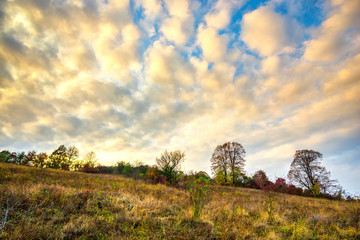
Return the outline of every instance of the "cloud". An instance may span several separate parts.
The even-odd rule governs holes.
[[[163,15],[163,8],[160,0],[141,0],[136,2],[137,4],[141,4],[144,9],[144,14],[149,18],[154,20],[162,15]]]
[[[242,5],[244,1],[237,1],[231,0],[233,1],[223,0],[218,0],[213,8],[208,12],[204,18],[207,26],[213,28],[217,29],[221,29],[226,28],[229,23],[230,23],[232,10],[233,11],[238,8]]]
[[[204,25],[200,25],[198,29],[197,39],[197,43],[198,43],[202,50],[204,59],[205,59],[210,62],[216,62],[224,60],[225,56],[227,52],[228,38],[226,34],[220,35],[217,33],[216,29],[212,28],[205,27]]]
[[[195,83],[192,66],[186,62],[176,50],[174,46],[168,45],[159,41],[154,43],[153,48],[150,48],[146,54],[145,65],[147,66],[145,70],[146,72],[147,80],[155,84],[171,88],[174,87],[191,87]]]
[[[346,54],[350,52],[355,52],[359,51],[359,44],[360,28],[358,23],[360,22],[360,3],[357,1],[341,1],[341,4],[334,4],[332,11],[328,15],[328,17],[313,34],[313,38],[306,43],[306,49],[304,55],[305,59],[313,61],[323,61],[321,62],[335,61],[342,58]]]
[[[293,52],[296,46],[297,40],[301,34],[301,29],[295,19],[287,19],[286,17],[274,12],[270,6],[263,6],[243,16],[241,38],[248,46],[249,48],[254,50],[263,56],[267,56],[287,52]]]
[[[348,97],[352,97],[351,96],[350,94],[354,91],[359,88],[360,70],[358,66],[360,65],[360,54],[357,55],[349,58],[343,63],[344,67],[339,71],[337,73],[331,80],[326,82],[324,85],[324,89],[325,93],[330,94],[338,92],[342,92],[347,89],[349,94]]]
[[[128,1],[55,1],[19,0],[1,3],[0,58],[0,145],[14,151],[35,149],[49,152],[60,144],[75,145],[85,152],[93,150],[100,156],[102,164],[113,164],[118,161],[140,160],[150,164],[166,149],[186,151],[187,159],[183,166],[187,170],[210,170],[210,157],[216,146],[228,141],[236,141],[243,144],[247,152],[246,170],[250,173],[262,168],[270,175],[286,176],[295,149],[310,148],[322,152],[329,166],[340,166],[338,157],[350,156],[343,169],[358,164],[355,159],[359,142],[359,63],[357,9],[352,1],[344,1],[332,6],[327,19],[317,28],[300,26],[293,18],[304,14],[304,8],[296,10],[294,2],[289,5],[288,12],[275,13],[277,3],[270,3],[244,15],[239,29],[233,29],[234,16],[244,13],[250,4],[242,8],[244,2],[223,0],[207,2],[145,0],[132,4]],[[318,41],[330,42],[331,50],[324,55],[316,52],[322,47],[311,47]],[[302,44],[304,33],[309,33],[310,40]],[[330,60],[324,64],[321,59]]]
[[[146,32],[149,36],[154,36],[156,33],[155,25],[160,25],[163,20],[166,16],[166,12],[165,14],[162,4],[162,1],[158,0],[140,0],[135,2],[135,6],[139,9],[143,9],[143,13],[144,15],[143,19],[140,19],[140,27],[142,27]]]
[[[180,1],[172,0],[168,0],[164,2],[169,15],[169,17],[165,19],[163,25],[161,26],[161,30],[165,36],[168,40],[173,42],[177,45],[184,45],[188,40],[190,36],[193,32],[194,26],[194,20],[189,8],[189,4],[188,0]]]

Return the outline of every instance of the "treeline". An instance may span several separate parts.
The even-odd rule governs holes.
[[[283,178],[278,178],[273,181],[270,180],[264,170],[259,170],[250,176],[244,171],[245,161],[245,150],[241,144],[234,142],[228,142],[216,147],[211,159],[211,168],[214,176],[213,180],[205,171],[185,173],[179,169],[185,158],[185,153],[178,150],[171,152],[165,151],[160,157],[156,158],[156,165],[150,166],[137,161],[133,164],[122,161],[113,166],[99,166],[98,159],[94,152],[89,152],[81,159],[79,159],[79,150],[74,146],[67,147],[63,145],[60,146],[49,155],[44,152],[29,151],[28,153],[22,152],[19,153],[6,150],[0,152],[0,162],[10,163],[45,168],[50,168],[91,173],[114,174],[120,174],[126,177],[137,179],[143,179],[152,183],[160,183],[186,189],[190,183],[197,179],[201,179],[212,185],[215,184],[226,186],[241,187],[261,189],[265,191],[278,192],[302,196],[308,196],[321,197],[331,199],[344,199],[344,192],[335,180],[330,180],[330,172],[326,171],[325,167],[321,166],[322,154],[312,150],[297,150],[291,164],[287,179]]]
[[[0,162],[16,164],[21,165],[38,167],[43,168],[51,168],[56,169],[89,172],[95,173],[100,171],[97,169],[98,164],[98,159],[95,153],[91,151],[85,154],[85,156],[81,159],[79,159],[79,149],[74,146],[66,147],[65,145],[61,145],[49,155],[45,152],[40,152],[38,154],[35,150],[27,152],[11,152],[7,150],[0,151]]]
[[[270,181],[263,170],[259,170],[253,176],[247,176],[244,170],[245,162],[245,156],[246,152],[244,148],[240,143],[234,142],[228,142],[217,146],[214,151],[211,158],[211,168],[217,183],[228,186],[238,186],[262,189],[268,192],[279,192],[304,196],[308,196],[321,197],[331,199],[343,199],[344,191],[337,181],[330,178],[330,173],[322,164],[322,154],[313,150],[297,150],[294,155],[294,158],[290,165],[290,169],[287,176],[287,180],[283,178],[277,178],[274,182]]]

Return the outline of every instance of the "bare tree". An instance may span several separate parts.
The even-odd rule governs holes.
[[[2,233],[3,231],[7,222],[10,212],[14,210],[14,208],[18,206],[20,202],[20,201],[13,203],[8,199],[6,201],[6,206],[4,208],[0,209],[0,212],[2,212],[2,219],[0,221],[0,239],[2,235]]]
[[[71,146],[67,148],[67,155],[70,162],[74,161],[75,160],[79,157],[79,150],[78,148],[74,146]]]
[[[32,150],[34,151],[29,151],[24,157],[23,162],[22,160],[23,164],[24,165],[29,165],[33,164],[37,156],[36,151]]]
[[[166,149],[165,151],[161,156],[160,158],[156,158],[156,162],[159,168],[165,176],[169,179],[170,183],[172,183],[175,179],[177,172],[178,168],[179,168],[181,163],[185,160],[185,153],[180,151],[181,150],[177,150],[173,152],[168,152]]]
[[[96,168],[99,164],[98,165],[98,160],[97,156],[95,152],[91,151],[92,152],[88,152],[81,161],[78,161],[74,163],[75,170],[79,170],[85,172],[89,172],[94,173],[98,172],[98,169]]]
[[[293,163],[292,161],[288,175],[289,180],[297,185],[305,188],[309,190],[313,195],[317,195],[321,192],[324,193],[328,192],[331,188],[335,186],[336,181],[330,179],[330,172],[326,170],[325,166],[321,166],[322,154],[316,151],[310,150],[297,150],[295,153]]]
[[[226,185],[230,176],[233,186],[237,179],[242,172],[245,164],[245,160],[244,158],[246,153],[245,150],[241,144],[236,142],[228,142],[223,144],[216,147],[212,156],[211,161],[212,165],[211,166],[213,173],[218,176],[223,176],[223,179]]]

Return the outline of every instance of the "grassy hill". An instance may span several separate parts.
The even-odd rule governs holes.
[[[127,179],[116,175],[91,174],[20,166],[0,163],[0,222],[4,218],[6,209],[10,209],[2,235],[2,239],[360,239],[359,219],[360,215],[360,204],[356,202],[334,201],[279,194],[271,196],[273,205],[272,221],[269,221],[269,198],[263,191],[248,189],[225,187],[213,187],[209,198],[199,220],[192,220],[193,210],[188,192],[163,185],[153,185],[140,180]]]

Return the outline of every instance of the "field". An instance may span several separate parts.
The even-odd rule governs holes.
[[[188,191],[159,184],[149,184],[142,180],[133,180],[116,175],[94,174],[28,167],[0,163],[0,221],[4,221],[5,211],[9,209],[2,235],[2,239],[360,239],[359,221],[360,217],[360,207],[358,202],[334,201],[279,194],[266,194],[262,191],[250,189],[213,186],[199,219],[193,219],[193,207]]]

